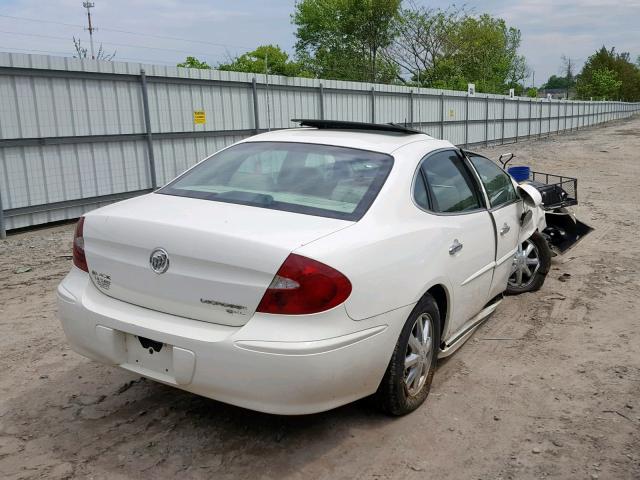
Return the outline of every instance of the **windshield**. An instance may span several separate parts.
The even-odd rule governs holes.
[[[393,162],[392,157],[385,154],[349,148],[305,143],[271,142],[247,142],[230,147],[208,158],[157,192],[159,193],[211,200],[348,220],[359,220],[376,197],[390,170]]]

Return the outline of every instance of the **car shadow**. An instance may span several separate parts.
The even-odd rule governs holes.
[[[222,473],[243,478],[255,475],[258,468],[262,476],[284,478],[331,450],[340,449],[341,443],[363,431],[379,430],[394,420],[379,413],[368,399],[324,413],[301,416],[281,416],[259,413],[218,402],[135,376],[119,369],[101,365],[81,359],[72,368],[38,380],[34,379],[32,387],[24,389],[22,396],[6,402],[8,408],[0,419],[0,433],[10,435],[16,442],[13,467],[45,473],[62,464],[68,464],[73,476],[94,475],[138,477],[146,473],[169,477],[186,474],[191,478],[209,478]]]

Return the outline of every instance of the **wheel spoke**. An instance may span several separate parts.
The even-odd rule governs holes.
[[[414,353],[410,353],[405,359],[405,364],[404,364],[406,369],[413,367],[417,365],[420,359],[419,355]]]
[[[527,258],[526,263],[526,264],[530,266],[534,266],[534,267],[539,265],[539,260],[536,258]]]
[[[428,356],[430,353],[432,348],[433,342],[432,338],[430,336],[426,341],[426,342],[423,348],[424,348],[425,354]]]
[[[411,348],[413,353],[419,354],[421,347],[421,345],[417,338],[412,334],[409,337],[409,342],[408,340],[409,345]]]
[[[423,328],[423,334],[421,340],[422,345],[423,343],[423,347],[430,339],[431,325],[430,321],[430,317],[424,317],[423,320],[424,323]]]
[[[528,266],[529,265],[523,265],[522,269],[525,274],[529,277],[531,277],[532,273]]]
[[[527,257],[530,255],[534,248],[533,244],[529,243],[524,252]]]
[[[424,319],[421,315],[416,321],[415,325],[416,329],[416,333],[415,338],[421,343],[422,343],[424,332],[424,324],[423,326]]]
[[[404,383],[408,395],[412,396],[417,394],[424,384],[424,380],[429,369],[432,356],[433,341],[432,334],[432,319],[430,314],[423,313],[416,319],[411,332],[409,335],[407,349],[404,362]]]
[[[516,282],[518,285],[522,284],[523,274],[523,273],[522,269],[519,268],[516,273]]]
[[[418,377],[418,368],[416,367],[411,369],[406,377],[405,382],[406,386],[410,389],[411,389],[413,384],[415,381],[416,377]]]

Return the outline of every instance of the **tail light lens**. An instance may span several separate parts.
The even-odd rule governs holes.
[[[81,216],[76,225],[73,242],[73,264],[78,268],[88,273],[88,268],[84,248],[83,227],[85,218]]]
[[[349,296],[352,290],[351,282],[340,272],[320,262],[295,254],[290,254],[278,271],[257,308],[257,312],[276,314],[282,314],[297,315],[318,313],[332,308],[344,302]]]

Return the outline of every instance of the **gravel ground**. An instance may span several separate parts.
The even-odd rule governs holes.
[[[537,293],[508,298],[462,349],[438,366],[430,398],[420,410],[397,420],[379,415],[365,400],[324,414],[301,417],[278,417],[243,410],[151,382],[117,369],[94,363],[70,351],[55,315],[55,287],[69,269],[72,224],[14,234],[0,245],[0,478],[80,478],[109,479],[140,478],[226,478],[491,479],[566,478],[640,479],[640,285],[639,234],[640,117],[602,127],[515,145],[482,149],[493,157],[507,150],[518,154],[519,160],[540,170],[580,177],[578,216],[597,230],[564,257],[556,257],[544,287]]]

